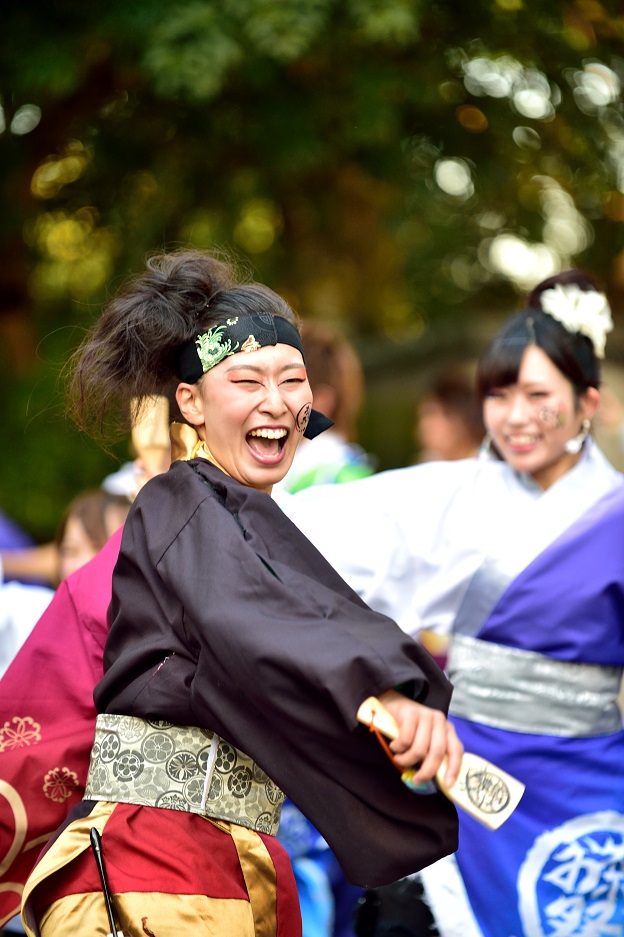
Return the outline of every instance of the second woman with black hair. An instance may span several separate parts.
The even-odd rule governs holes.
[[[384,473],[348,486],[337,494],[330,487],[297,494],[283,506],[370,605],[392,616],[415,638],[424,629],[450,634],[449,675],[455,687],[450,714],[467,749],[492,760],[527,785],[518,809],[495,834],[463,814],[457,855],[423,871],[422,877],[441,937],[573,937],[617,934],[624,924],[622,861],[624,854],[624,734],[617,699],[624,661],[624,478],[606,460],[590,435],[590,424],[599,404],[600,362],[612,323],[608,302],[586,277],[573,273],[548,281],[533,292],[529,306],[504,325],[480,360],[478,383],[488,437],[481,459],[432,463]],[[485,777],[473,777],[473,797],[497,800]],[[315,521],[324,510],[335,519],[329,536]]]

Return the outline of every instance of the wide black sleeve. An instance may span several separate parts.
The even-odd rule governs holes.
[[[253,757],[326,837],[350,878],[361,884],[380,884],[412,872],[456,848],[455,809],[440,795],[417,795],[409,791],[372,736],[356,722],[356,710],[364,698],[400,684],[412,687],[415,697],[444,709],[449,702],[449,685],[429,656],[391,621],[369,609],[342,581],[266,495],[239,490],[242,486],[216,486],[196,475],[180,512],[180,489],[170,485],[155,486],[132,516],[115,577],[117,615],[108,651],[121,665],[133,642],[119,637],[127,615],[140,619],[150,635],[149,618],[157,617],[163,641],[170,627],[170,652],[159,661],[158,648],[149,649],[150,665],[138,678],[136,648],[132,684],[117,695],[115,711],[179,720],[185,709],[179,694],[188,694],[188,722],[211,728]],[[169,542],[167,518],[186,518]],[[143,638],[144,654],[151,638]],[[173,710],[164,701],[175,699]]]

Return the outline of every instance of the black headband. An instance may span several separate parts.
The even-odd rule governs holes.
[[[282,316],[260,312],[233,316],[197,335],[195,339],[182,346],[178,358],[177,377],[184,383],[195,383],[207,372],[227,357],[239,353],[248,353],[270,345],[285,344],[297,349],[305,360],[302,340],[295,326]],[[334,423],[318,411],[311,410],[304,437],[312,439]]]
[[[241,352],[250,352],[269,345],[286,344],[298,349],[304,358],[303,345],[298,331],[287,319],[268,313],[252,313],[231,317],[201,333],[193,340],[186,343],[180,350],[177,371],[179,379],[186,383],[194,383],[205,373],[228,356]]]

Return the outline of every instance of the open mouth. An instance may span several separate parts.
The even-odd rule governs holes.
[[[519,434],[512,437],[508,435],[506,441],[510,448],[516,451],[523,451],[532,449],[538,440],[537,436],[529,434]]]
[[[273,464],[281,460],[285,446],[289,433],[286,428],[272,428],[265,427],[252,430],[246,435],[246,442],[255,458],[260,461],[266,464]]]

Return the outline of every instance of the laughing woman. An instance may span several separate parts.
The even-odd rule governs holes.
[[[192,251],[158,256],[115,297],[78,352],[75,363],[78,417],[101,426],[136,400],[173,392],[184,423],[177,427],[172,469],[144,486],[129,512],[114,573],[104,677],[95,690],[98,718],[86,794],[41,857],[25,887],[23,919],[29,935],[106,934],[116,926],[128,937],[196,935],[295,937],[301,932],[297,898],[288,858],[275,838],[284,791],[323,833],[354,883],[383,883],[413,871],[456,848],[456,811],[440,794],[421,799],[408,791],[372,736],[356,723],[357,708],[371,693],[380,696],[401,726],[394,754],[401,765],[421,763],[417,778],[431,778],[448,754],[448,782],[456,778],[462,749],[445,715],[451,690],[444,676],[394,622],[366,607],[271,500],[271,487],[287,473],[301,436],[318,433],[328,423],[314,411],[295,315],[279,296],[259,284],[238,282],[231,267],[204,253]],[[99,831],[111,895],[111,927],[90,840]]]

